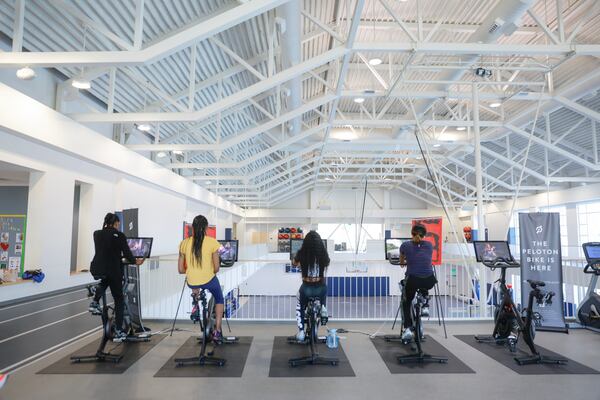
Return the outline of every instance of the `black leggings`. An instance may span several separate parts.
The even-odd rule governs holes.
[[[305,310],[308,303],[309,297],[317,297],[320,301],[321,305],[326,306],[327,286],[325,283],[313,284],[303,283],[300,288],[299,293],[299,304],[300,308],[297,313],[299,320],[297,319],[298,326],[299,328],[303,327]]]
[[[122,330],[124,314],[124,307],[123,284],[121,278],[113,277],[110,276],[102,278],[100,284],[99,284],[94,297],[94,301],[99,302],[101,297],[105,292],[107,287],[110,287],[111,293],[114,300],[115,318],[115,325],[118,330]]]
[[[405,279],[404,295],[402,301],[404,321],[404,328],[412,327],[411,304],[414,297],[419,289],[423,290],[427,293],[427,291],[434,287],[437,282],[437,280],[434,275],[423,277],[408,275]]]

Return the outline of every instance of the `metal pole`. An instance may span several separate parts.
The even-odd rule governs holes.
[[[473,103],[472,108],[474,141],[475,175],[476,173],[477,207],[478,233],[478,237],[483,237],[483,233],[485,228],[484,224],[483,209],[483,186],[481,152],[481,150],[479,116],[479,104],[478,87],[476,83],[472,84],[473,94]]]
[[[485,230],[483,212],[483,184],[482,173],[481,150],[480,134],[479,113],[479,102],[478,87],[477,83],[473,83],[472,88],[472,113],[474,140],[474,152],[476,183],[476,187],[478,234],[478,239],[483,238]],[[487,283],[485,280],[485,272],[482,266],[480,266],[479,281],[479,294],[480,316],[485,319],[486,313],[484,290],[487,288]]]

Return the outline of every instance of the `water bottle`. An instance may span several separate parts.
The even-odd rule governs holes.
[[[330,329],[329,328],[327,337],[326,342],[327,347],[332,349],[337,348],[339,343],[339,339],[337,335],[337,329]]]

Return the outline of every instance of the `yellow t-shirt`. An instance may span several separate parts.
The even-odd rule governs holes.
[[[185,239],[181,242],[179,249],[180,254],[184,255],[187,267],[186,274],[188,284],[194,286],[206,284],[215,276],[212,256],[220,247],[220,243],[212,237],[205,236],[202,244],[201,255],[201,262],[195,257],[193,249],[193,237]]]

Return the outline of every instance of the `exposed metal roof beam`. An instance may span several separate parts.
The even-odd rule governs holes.
[[[22,53],[8,52],[0,53],[0,67],[19,67],[25,65],[51,67],[59,65],[63,67],[76,66],[102,66],[111,67],[129,65],[141,65],[153,62],[168,56],[193,44],[222,32],[232,27],[270,10],[290,0],[249,0],[212,18],[193,25],[141,50],[129,51],[58,52],[32,52]]]
[[[435,42],[425,43],[421,42],[417,43],[407,43],[385,42],[357,42],[353,47],[353,51],[370,52],[399,52],[423,54],[433,54],[470,55],[474,54],[492,56],[496,55],[501,56],[512,56],[516,55],[533,56],[564,56],[568,55],[589,56],[600,56],[600,45],[594,44],[589,45],[585,44],[571,44],[549,45],[528,44],[466,43],[455,43]]]
[[[72,118],[80,122],[111,122],[115,123],[122,122],[182,122],[199,121],[215,115],[235,105],[248,100],[261,93],[282,84],[295,77],[303,74],[309,71],[333,60],[345,54],[347,50],[342,47],[337,47],[318,56],[305,61],[255,84],[211,104],[198,111],[192,112],[135,113],[120,113],[116,114],[96,113],[87,113],[71,114]]]

